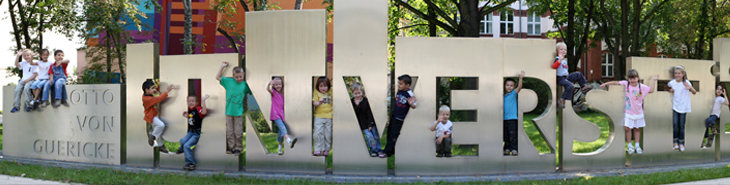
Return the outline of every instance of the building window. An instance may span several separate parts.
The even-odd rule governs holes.
[[[541,24],[540,26],[541,20],[541,16],[540,15],[535,13],[536,12],[532,12],[527,14],[527,26],[528,30],[527,31],[528,35],[541,35]]]
[[[604,53],[602,54],[601,67],[602,71],[601,73],[602,77],[613,77],[614,69],[614,58],[613,54],[609,53]]]
[[[514,34],[514,12],[511,10],[507,10],[500,13],[500,34]]]
[[[492,34],[492,15],[491,13],[489,14],[484,16],[484,17],[480,22],[480,34]]]
[[[664,54],[661,54],[656,57],[660,58],[670,58],[668,56]]]

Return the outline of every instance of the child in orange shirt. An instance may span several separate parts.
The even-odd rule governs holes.
[[[144,108],[144,119],[148,124],[152,124],[153,128],[152,133],[148,137],[148,142],[151,146],[156,147],[160,147],[160,151],[164,153],[170,153],[164,145],[161,135],[163,132],[165,125],[158,117],[158,104],[167,98],[169,92],[174,89],[174,85],[169,85],[166,91],[156,97],[153,95],[157,92],[154,82],[150,81],[144,82],[142,87],[144,92],[142,99]]]

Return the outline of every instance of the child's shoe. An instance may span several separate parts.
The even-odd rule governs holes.
[[[324,151],[323,154],[323,156],[329,156],[329,151]]]
[[[642,154],[643,152],[642,148],[640,146],[636,146],[635,148],[636,154]]]
[[[163,145],[162,145],[160,146],[159,147],[159,151],[164,154],[170,154],[169,150]]]
[[[27,112],[31,112],[32,110],[32,106],[27,106],[25,110]]]
[[[374,152],[370,154],[370,157],[377,157],[377,153]]]
[[[237,156],[241,155],[241,151],[239,150],[234,150],[233,153],[233,155]]]
[[[148,144],[151,146],[156,146],[156,137],[154,135],[150,134],[148,134]]]
[[[712,129],[712,133],[713,135],[718,133],[718,131],[716,127],[712,127],[711,131]]]
[[[517,156],[518,154],[517,150],[512,150],[511,152],[512,156]]]
[[[278,155],[283,155],[283,153],[281,147],[278,149]]]
[[[290,147],[291,148],[293,148],[298,139],[296,138],[294,138],[289,141]]]
[[[445,152],[444,157],[452,157],[452,154],[450,153],[446,153]]]
[[[19,111],[19,108],[17,107],[13,107],[13,110],[12,108],[11,113],[15,113]]]
[[[633,146],[634,145],[629,145],[627,150],[629,155],[632,155],[635,151],[635,150]]]
[[[33,107],[34,105],[35,107],[35,102],[36,101],[33,100],[29,101],[29,106]]]
[[[509,149],[505,149],[503,155],[510,155],[510,150]]]
[[[679,149],[679,145],[676,143],[674,143],[673,146],[673,150],[678,150]]]
[[[226,154],[233,154],[233,150],[226,150]]]
[[[41,108],[44,108],[48,106],[48,101],[42,101],[42,103],[40,105]]]
[[[378,155],[379,158],[385,158],[386,157],[385,153],[381,152],[379,152]]]
[[[558,107],[560,108],[564,108],[565,107],[564,103],[565,105],[565,100],[564,98],[560,98],[558,102],[556,103],[558,103]]]
[[[679,150],[681,151],[679,152],[684,152],[685,150],[685,146],[684,145],[680,145]]]
[[[320,156],[321,155],[320,151],[315,151],[313,154],[313,156]]]
[[[184,169],[190,171],[195,169],[195,165],[193,164],[187,163],[189,164],[187,164],[182,168]]]
[[[439,153],[435,156],[438,157],[442,157],[445,155],[443,153]]]
[[[176,153],[174,154],[178,155],[182,154],[185,152],[181,149],[178,149]]]
[[[61,104],[62,103],[58,100],[56,100],[53,106],[55,107],[59,107]]]

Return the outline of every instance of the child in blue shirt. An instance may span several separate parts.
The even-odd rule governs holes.
[[[505,91],[503,103],[503,120],[503,129],[504,155],[509,155],[518,156],[518,140],[517,136],[518,114],[518,108],[517,95],[520,91],[522,87],[522,80],[525,75],[524,71],[521,71],[519,75],[519,84],[515,88],[515,80],[510,78],[505,80]]]

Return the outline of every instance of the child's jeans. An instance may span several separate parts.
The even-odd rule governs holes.
[[[278,133],[277,142],[282,143],[284,140],[283,136],[288,134],[287,128],[285,124],[282,119],[278,119],[273,121],[274,122],[275,122],[278,128]]]
[[[153,120],[153,122],[151,123],[153,127],[152,135],[155,136],[156,139],[158,144],[157,146],[163,146],[164,144],[161,135],[163,133],[165,125],[158,117],[154,117]]]
[[[185,156],[185,160],[187,164],[195,164],[194,156],[194,152],[192,148],[194,146],[198,143],[200,137],[201,131],[199,130],[191,130],[187,132],[187,134],[181,139],[180,140],[180,147],[178,151],[182,150],[183,151]]]
[[[33,95],[30,89],[34,81],[32,80],[27,83],[24,83],[22,79],[21,79],[16,87],[14,91],[14,99],[13,106],[19,108],[20,108],[21,104],[21,96],[24,94],[26,98],[25,99],[26,106],[28,106],[31,99],[33,99]]]
[[[683,145],[684,144],[685,136],[685,129],[686,113],[679,113],[675,111],[673,111],[673,142],[676,143]]]
[[[332,118],[315,118],[314,121],[314,134],[313,136],[315,144],[315,151],[327,151],[331,150],[332,134]]]
[[[382,151],[381,148],[382,147],[380,141],[379,135],[376,127],[372,127],[372,129],[367,129],[363,130],[364,135],[365,134],[368,147],[371,154],[373,153],[377,153]]]
[[[51,83],[47,83],[45,85],[44,84],[42,101],[48,101],[50,95],[51,89],[51,87],[53,87],[55,96],[55,100],[65,100],[67,99],[66,88],[66,79],[64,78],[53,79],[55,80]]]
[[[444,138],[440,144],[434,142],[436,146],[436,152],[440,154],[451,154],[451,150],[452,140],[451,138]],[[438,139],[438,138],[439,137],[435,138]]]
[[[48,81],[48,79],[39,79],[41,80],[37,80],[31,85],[30,89],[32,90],[36,89],[43,88]]]
[[[573,93],[574,89],[574,82],[578,82],[581,88],[585,86],[586,80],[583,75],[579,72],[575,72],[573,73],[572,73],[568,76],[557,76],[557,80],[558,84],[564,87],[564,91],[561,97],[564,99],[568,100],[572,100]]]
[[[708,133],[709,129],[715,125],[716,121],[719,118],[715,115],[711,115],[708,119],[707,117],[705,124],[706,128],[704,135],[705,138],[708,137]]]

